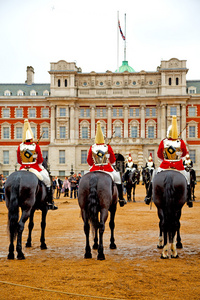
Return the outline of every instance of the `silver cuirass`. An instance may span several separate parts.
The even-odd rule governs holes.
[[[108,156],[109,158],[108,150],[108,146],[106,144],[100,145],[94,144],[92,147],[92,154],[95,166],[96,165],[104,165],[108,164]]]
[[[179,140],[170,140],[166,139],[162,142],[164,142],[164,158],[167,160],[180,160],[181,158],[182,153],[181,148],[181,141]]]

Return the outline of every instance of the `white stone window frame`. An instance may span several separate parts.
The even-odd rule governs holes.
[[[81,158],[81,165],[87,165],[87,161],[88,151],[84,149],[81,149],[81,154],[80,152],[81,156],[80,155]],[[83,161],[84,159],[84,163]]]
[[[18,122],[14,124],[14,139],[18,140],[22,140],[23,136],[23,124],[19,122]],[[22,130],[22,136],[20,137],[21,138],[17,137],[17,128],[21,128]]]
[[[64,149],[59,149],[59,153],[58,151],[59,155],[58,154],[59,161],[59,165],[63,165],[66,164],[66,150]],[[64,157],[64,161],[62,162],[61,163],[61,159],[63,159]],[[62,156],[60,155],[61,153],[65,155]]]
[[[41,118],[49,118],[49,108],[47,107],[43,107],[41,110]],[[46,110],[48,112],[47,115],[48,116],[43,116],[43,111]]]
[[[137,139],[139,137],[139,133],[140,125],[139,121],[135,120],[132,120],[129,124],[129,137],[132,138],[133,138],[131,135],[131,128],[132,126],[136,126],[137,128]]]
[[[16,107],[15,110],[15,118],[20,119],[24,118],[23,117],[23,108],[19,107]],[[17,116],[17,110],[18,110],[22,111],[22,115],[20,116],[21,117]]]
[[[30,119],[36,118],[36,108],[32,107],[31,107],[29,108],[28,109],[28,115]],[[35,111],[35,112],[34,116],[31,116],[31,110],[34,111]]]
[[[196,87],[195,86],[192,86],[188,87],[188,94],[196,94]],[[193,91],[194,91],[194,92],[193,93]]]
[[[67,107],[63,106],[60,106],[58,109],[58,117],[61,118],[66,118],[67,116]],[[61,115],[61,110],[64,109],[63,112],[65,109],[65,115]]]
[[[37,92],[35,90],[31,90],[30,92],[30,96],[37,96]]]
[[[123,125],[122,121],[118,120],[115,120],[113,123],[112,128],[113,128],[112,132],[116,131],[115,130],[115,127],[121,127],[121,136],[120,137],[116,136],[115,135],[114,133],[114,137],[123,138]]]
[[[192,105],[191,105],[189,106],[188,107],[188,117],[196,117],[197,115],[197,107]],[[193,108],[195,111],[195,115],[191,115],[189,114],[190,108]]]
[[[107,112],[105,107],[97,107],[96,110],[96,118],[106,118],[107,116]],[[100,114],[98,116],[97,112],[99,109]],[[104,113],[104,108],[105,110],[105,115],[104,115],[103,111]]]
[[[190,139],[196,139],[198,136],[198,122],[196,122],[193,120],[189,122],[187,128],[187,138]],[[190,127],[193,126],[195,127],[195,137],[189,137],[189,127]]]
[[[46,128],[47,126],[48,130],[48,137],[45,137],[44,134],[41,138],[41,140],[49,140],[50,134],[50,127],[49,123],[45,122],[42,122],[44,123],[41,123],[40,128],[40,136],[41,136],[43,132],[43,130],[44,126]]]
[[[5,108],[2,109],[2,118],[6,119],[9,118],[10,118],[10,108],[5,107]],[[8,111],[8,115],[4,116],[4,112],[7,111]]]
[[[4,140],[10,140],[11,138],[11,124],[10,124],[6,122],[2,124],[1,127],[1,139]],[[9,137],[8,138],[4,138],[3,134],[4,132],[4,128],[8,128],[7,127],[9,128]]]
[[[43,92],[43,96],[49,96],[50,94],[48,90],[44,90]]]
[[[176,116],[179,117],[180,115],[180,106],[178,105],[179,106],[175,105],[168,105],[167,110],[167,116],[171,118],[173,118],[171,117],[175,115],[173,114],[171,114],[171,108],[177,107],[176,108]]]
[[[8,150],[3,150],[3,161],[4,166],[5,165],[9,165],[10,163],[10,151]],[[4,155],[5,154],[8,154],[7,158],[6,155]],[[6,160],[7,159],[9,160]]]
[[[10,90],[5,90],[4,92],[4,96],[11,96],[12,94]]]
[[[17,92],[17,96],[24,96],[25,94],[23,90],[18,90]]]
[[[146,138],[151,139],[156,139],[157,138],[156,125],[156,121],[155,121],[151,119],[147,121],[146,124]],[[153,137],[148,137],[148,127],[154,127],[154,137],[152,138]]]
[[[79,139],[80,138],[81,139],[85,139],[83,140],[87,139],[87,138],[82,138],[82,128],[84,127],[88,127],[88,138],[89,140],[90,136],[90,123],[86,120],[84,120],[80,122]]]

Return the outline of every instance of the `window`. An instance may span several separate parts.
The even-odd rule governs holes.
[[[177,107],[173,107],[175,106],[171,107],[170,108],[170,116],[176,116],[177,114]]]
[[[117,109],[115,108],[113,108],[113,117],[117,117]]]
[[[36,109],[35,108],[31,108],[30,110],[29,108],[29,118],[35,118],[36,116]]]
[[[137,136],[137,126],[131,126],[131,136],[132,138],[136,138]]]
[[[81,150],[81,164],[87,164],[87,150]]]
[[[176,81],[176,85],[179,85],[179,78],[177,76]]]
[[[59,150],[59,164],[64,164],[65,162],[65,150]]]
[[[22,127],[16,127],[16,139],[22,139]]]
[[[148,126],[148,138],[154,138],[154,126]]]
[[[9,118],[9,109],[3,109],[3,118]]]
[[[146,117],[150,117],[150,108],[146,108]]]
[[[16,108],[16,118],[22,118],[23,116],[23,112],[22,108],[18,108],[17,110]]]
[[[34,139],[36,138],[36,127],[31,127],[31,129],[33,133]]]
[[[4,96],[11,96],[11,92],[8,90],[7,90],[4,92]]]
[[[10,138],[10,134],[9,127],[3,127],[3,139],[9,139]]]
[[[60,79],[58,79],[58,87],[60,87]]]
[[[173,84],[172,83],[172,81],[170,77],[169,79],[169,85]]]
[[[80,117],[84,117],[84,109],[80,109]]]
[[[5,177],[9,176],[9,171],[3,171],[3,176]]]
[[[90,118],[90,109],[88,107],[86,110],[86,117],[89,118]]]
[[[66,137],[66,127],[64,126],[60,126],[60,138],[65,139]]]
[[[115,126],[115,137],[121,137],[121,126]]]
[[[48,160],[48,150],[42,150],[42,154],[43,158],[47,158]]]
[[[189,150],[189,153],[190,157],[194,164],[195,162],[196,164],[196,150]]]
[[[33,89],[30,93],[31,96],[36,96],[36,91],[34,90]]]
[[[133,85],[136,85],[136,81],[133,81]]]
[[[105,127],[103,125],[101,128],[103,135],[105,135]]]
[[[189,126],[188,132],[189,136],[189,138],[195,138],[196,136],[196,126]]]
[[[67,87],[67,79],[65,79],[65,87]]]
[[[3,164],[9,164],[9,151],[5,151],[7,150],[3,151]]]
[[[103,108],[102,111],[102,116],[105,117],[106,117],[106,108]]]
[[[48,118],[49,116],[49,109],[47,108],[43,108],[42,111],[42,118]]]
[[[42,127],[42,132],[45,132],[43,134],[43,138],[46,139],[50,138],[49,137],[49,128],[47,127]]]
[[[136,108],[135,111],[135,116],[138,117],[139,117],[139,108]]]
[[[97,108],[97,117],[101,117],[100,116],[101,109],[99,108]]]
[[[66,115],[66,108],[60,108],[59,113],[60,118],[61,117],[65,117]]]
[[[20,89],[17,93],[18,96],[23,96],[24,94],[25,93],[21,90]]]
[[[133,117],[133,112],[134,112],[133,108],[130,108],[129,111],[129,116],[132,117]]]
[[[193,117],[197,116],[196,115],[196,107],[188,107],[188,116]]]
[[[152,117],[156,117],[156,108],[152,108]]]
[[[87,139],[88,137],[88,127],[82,127],[82,139]]]
[[[65,171],[63,170],[59,170],[59,177],[64,177],[65,175]]]
[[[123,117],[123,109],[121,108],[120,107],[118,113],[119,111],[119,117]]]

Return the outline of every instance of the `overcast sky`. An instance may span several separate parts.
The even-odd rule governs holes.
[[[124,31],[124,14],[126,14],[126,58],[137,73],[142,70],[149,71],[155,71],[160,64],[161,60],[168,60],[175,57],[181,60],[187,60],[188,75],[187,80],[200,79],[200,0],[103,0],[99,1],[93,0],[0,0],[0,83],[24,83],[26,79],[26,66],[32,66],[35,71],[35,83],[50,83],[50,62],[56,62],[60,60],[75,61],[78,67],[82,67],[82,72],[105,72],[109,70],[114,72],[117,68],[118,59],[117,54],[117,14],[118,10],[123,33]],[[124,60],[123,41],[120,35],[119,40],[119,65]]]

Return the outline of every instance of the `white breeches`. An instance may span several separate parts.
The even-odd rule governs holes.
[[[113,175],[114,181],[116,184],[121,184],[121,179],[120,172],[117,172],[115,169],[113,172],[109,172]]]
[[[51,185],[51,183],[48,171],[45,169],[44,169],[39,173],[42,175],[44,184],[48,187],[52,186]]]

